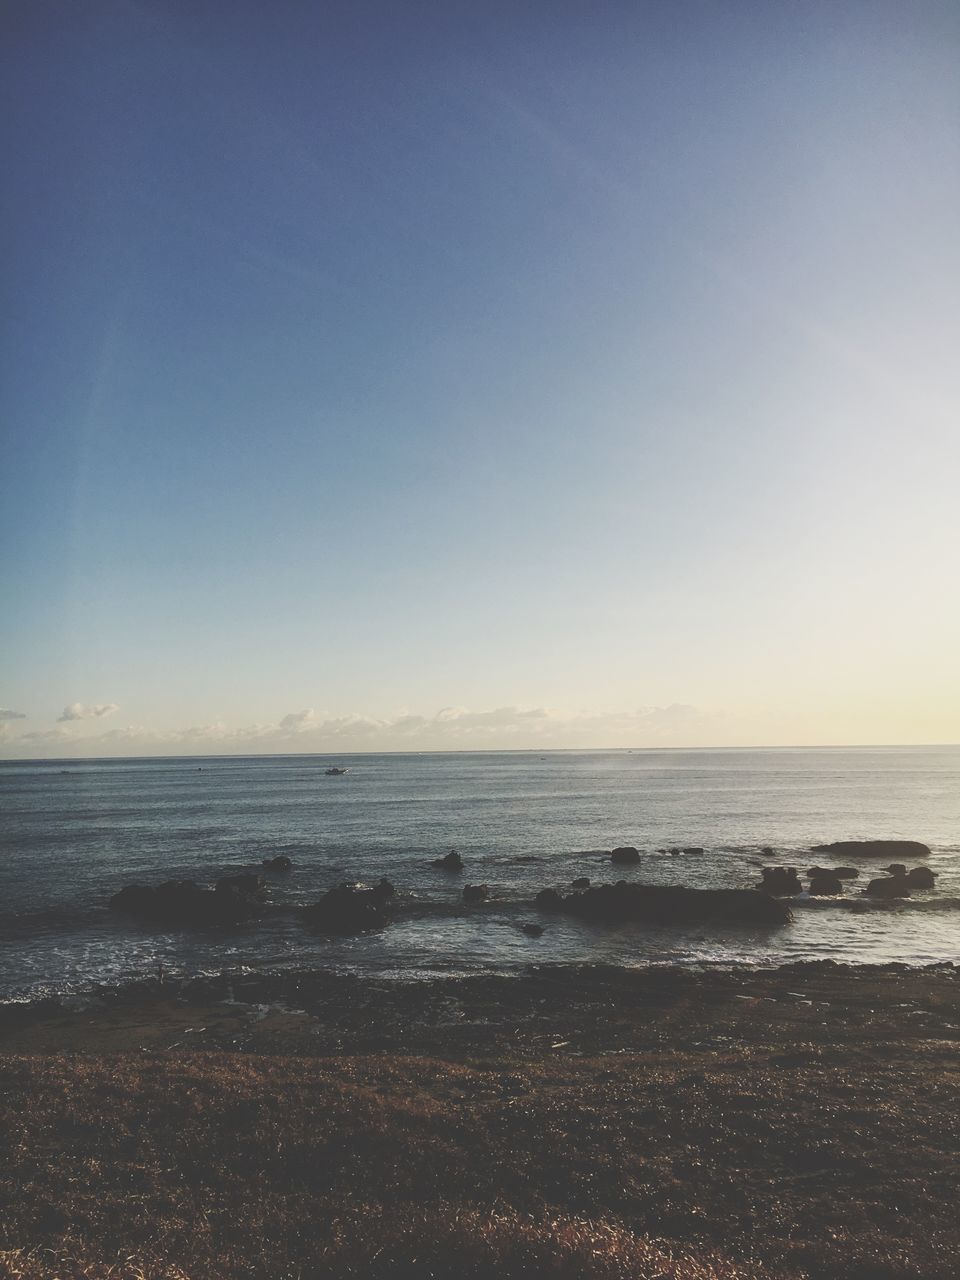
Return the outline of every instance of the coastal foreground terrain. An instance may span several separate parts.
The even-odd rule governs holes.
[[[2,1185],[0,1189],[0,1274],[5,1280],[320,1277],[582,1277],[586,1280],[732,1280],[747,1277],[954,1280],[960,1269],[960,980],[951,964],[920,969],[813,962],[777,969],[544,967],[519,975],[404,981],[308,973],[252,974],[138,984],[89,999],[0,1007]]]

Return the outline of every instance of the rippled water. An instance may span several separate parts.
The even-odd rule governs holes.
[[[960,956],[960,748],[748,750],[371,755],[337,759],[350,770],[343,778],[324,775],[332,760],[320,756],[0,763],[0,997],[69,989],[147,975],[160,960],[172,972],[297,965],[408,974],[511,968],[534,962],[775,961],[807,957],[923,963]],[[756,884],[760,862],[815,863],[807,849],[824,840],[883,837],[921,839],[934,849],[929,865],[940,874],[935,891],[897,907],[855,914],[830,903],[800,903],[794,924],[777,930],[606,928],[550,918],[543,938],[530,939],[518,927],[536,916],[528,901],[538,889],[586,874],[596,880],[619,878],[599,853],[626,842],[648,852],[630,878],[656,883],[741,887]],[[200,932],[146,928],[106,912],[107,897],[126,882],[210,877],[248,867],[282,851],[295,861],[291,875],[273,879],[272,908],[263,922],[239,928]],[[332,883],[382,875],[405,891],[400,920],[380,935],[328,941],[306,931],[291,907],[315,900]],[[495,900],[469,912],[458,907],[462,884],[488,882]],[[426,865],[455,846],[468,864],[464,877],[448,876]],[[705,854],[671,857],[655,851],[673,845],[704,846]],[[760,854],[763,845],[777,849],[774,860]]]

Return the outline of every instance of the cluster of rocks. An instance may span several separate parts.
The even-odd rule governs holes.
[[[241,923],[261,915],[266,898],[267,887],[262,877],[254,873],[224,877],[217,880],[213,888],[203,887],[191,880],[169,881],[156,886],[127,885],[110,899],[108,905],[111,910],[158,923],[181,925],[209,925]]]
[[[866,896],[890,898],[905,898],[911,896],[912,890],[925,890],[934,888],[936,874],[926,866],[917,866],[908,871],[906,864],[896,863],[885,868],[886,876],[871,879],[863,891]],[[813,896],[835,896],[844,893],[844,881],[859,878],[859,869],[847,866],[832,868],[814,866],[805,873],[809,879],[808,893]],[[805,891],[799,873],[793,865],[762,868],[762,882],[757,888],[775,897],[794,897]]]
[[[539,909],[604,922],[641,921],[670,924],[718,923],[756,925],[788,924],[792,914],[782,899],[802,894],[804,885],[795,866],[770,866],[762,868],[762,882],[754,889],[696,889],[678,885],[648,885],[623,881],[594,887],[585,875],[571,881],[572,893],[546,888],[534,900]],[[161,924],[197,926],[234,925],[258,918],[265,908],[268,885],[259,873],[223,876],[210,888],[191,880],[169,881],[156,886],[128,885],[109,900],[109,909]],[[385,877],[373,886],[344,883],[329,890],[319,901],[300,910],[306,924],[329,934],[350,934],[382,929],[389,923],[397,891]],[[863,893],[884,898],[908,898],[913,890],[933,889],[936,877],[928,867],[896,862],[885,867],[885,876],[871,879]],[[815,847],[815,851],[866,857],[893,852],[915,856],[930,854],[927,846],[913,841],[843,841]],[[841,895],[845,881],[859,877],[856,866],[813,867],[807,871],[810,895]],[[485,884],[467,884],[461,893],[464,904],[476,905],[489,900],[491,889]],[[429,865],[448,872],[463,872],[465,863],[458,851],[454,850]],[[637,864],[641,852],[632,846],[619,846],[610,853],[612,863]],[[262,860],[263,870],[280,873],[291,871],[292,861],[284,854]],[[526,934],[540,937],[544,926],[530,922],[520,926]],[[698,846],[660,852],[696,854],[704,851]]]
[[[593,887],[565,895],[554,889],[545,889],[536,896],[535,903],[542,910],[562,913],[594,921],[613,923],[632,921],[671,924],[693,924],[712,923],[758,925],[779,925],[788,923],[793,917],[786,904],[767,893],[748,889],[698,889],[672,885],[668,886],[621,882]]]
[[[795,896],[802,892],[803,887],[795,867],[763,867],[762,872],[762,882],[757,888],[775,897]]]
[[[639,863],[642,853],[634,846],[621,846],[612,850],[610,855],[612,863],[624,865]],[[676,846],[667,848],[661,848],[656,851],[660,854],[668,854],[672,856],[687,855],[702,855],[705,851],[703,847],[697,846],[680,847]]]
[[[910,897],[913,890],[926,890],[934,888],[936,876],[928,867],[918,866],[908,870],[905,864],[897,863],[884,868],[888,875],[870,880],[864,892],[868,895],[887,898],[903,898]]]
[[[797,869],[791,865],[762,868],[762,881],[758,888],[775,897],[790,897],[799,895],[805,890]],[[816,896],[835,895],[843,893],[843,880],[857,878],[859,873],[856,868],[848,867],[826,868],[816,866],[805,872],[809,879],[809,893]]]
[[[845,881],[858,878],[859,872],[856,868],[844,866],[833,868],[815,866],[806,872],[810,880],[809,893],[815,896],[837,895],[843,892]]]
[[[396,894],[395,887],[383,877],[373,888],[362,884],[344,883],[331,889],[316,903],[303,909],[302,914],[308,925],[325,933],[347,935],[383,929],[389,923],[391,906]]]

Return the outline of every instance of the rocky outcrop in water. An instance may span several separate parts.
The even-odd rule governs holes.
[[[828,853],[836,857],[895,858],[913,858],[930,856],[929,846],[917,841],[905,840],[864,840],[862,841],[839,841],[813,846],[812,851],[818,853]]]
[[[904,864],[893,864],[886,868],[888,875],[870,880],[864,892],[867,896],[891,899],[911,897],[913,890],[928,890],[934,887],[937,875],[927,867],[923,866],[916,867],[908,871]]]
[[[449,854],[441,858],[434,860],[430,865],[436,868],[451,871],[458,872],[463,870],[464,866],[462,858],[458,851],[452,850]]]
[[[485,884],[478,885],[468,885],[464,887],[462,896],[465,903],[479,903],[487,900],[489,896],[489,887]]]
[[[893,864],[885,869],[888,874],[883,877],[878,877],[870,880],[862,893],[866,896],[889,899],[904,898],[911,896],[911,889],[906,873],[906,867],[902,864]]]
[[[809,889],[809,893],[814,896],[830,896],[842,894],[844,888],[842,880],[834,874],[820,868],[817,874],[811,874]]]
[[[908,881],[912,888],[923,890],[933,888],[936,880],[936,874],[927,867],[921,866],[912,869],[908,872],[907,877]]]
[[[263,859],[261,864],[265,870],[276,872],[286,872],[292,869],[292,861],[288,856],[280,854],[272,858]]]
[[[762,867],[762,883],[757,888],[768,894],[776,897],[795,896],[800,894],[803,890],[802,884],[795,868],[791,867]]]
[[[612,849],[611,856],[611,861],[616,864],[634,864],[640,862],[640,854],[637,848],[630,846],[623,846]]]
[[[911,887],[905,875],[889,876],[870,880],[864,892],[867,896],[885,898],[906,898],[911,896]]]
[[[542,910],[549,911],[558,911],[563,909],[564,897],[555,889],[551,888],[546,888],[537,893],[534,900],[535,905]]]
[[[535,899],[536,905],[544,910],[557,911],[583,919],[606,923],[638,921],[660,924],[709,924],[780,925],[790,922],[792,915],[787,905],[762,891],[746,889],[698,889],[681,886],[649,885],[620,881],[611,885],[596,886],[578,893],[563,895],[552,889],[542,890]]]
[[[260,876],[251,874],[225,877],[217,881],[214,888],[202,887],[192,880],[166,882],[157,886],[127,885],[111,898],[108,905],[110,910],[163,924],[202,926],[242,923],[261,914],[268,887]]]
[[[303,909],[303,915],[308,924],[326,933],[346,935],[382,929],[389,923],[388,905],[396,892],[387,880],[382,880],[372,888],[359,884],[342,884],[328,891],[317,903]]]

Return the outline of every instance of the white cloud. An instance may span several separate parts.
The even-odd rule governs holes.
[[[62,741],[70,738],[70,734],[66,729],[58,728],[47,730],[35,731],[19,735],[14,741],[35,742],[41,742]]]
[[[730,718],[720,713],[706,713],[686,703],[607,712],[502,706],[480,711],[448,706],[429,716],[405,711],[393,717],[377,718],[359,714],[329,716],[308,708],[286,714],[273,724],[249,724],[234,728],[219,720],[178,729],[157,730],[138,725],[85,734],[64,727],[6,738],[4,752],[16,751],[16,743],[69,743],[71,749],[88,756],[115,754],[120,746],[132,754],[300,751],[333,752],[408,750],[530,749],[716,745],[731,728]],[[61,718],[69,721],[99,719],[116,707],[88,708],[73,703]]]
[[[113,713],[119,709],[117,704],[112,703],[102,704],[94,704],[87,706],[78,702],[66,705],[57,722],[69,722],[93,718],[100,719]]]
[[[543,708],[522,709],[512,706],[506,706],[483,712],[474,712],[461,708],[445,708],[438,712],[433,723],[437,725],[451,725],[461,730],[479,728],[513,728],[549,718],[549,713]]]
[[[315,714],[313,708],[307,708],[298,712],[286,714],[280,721],[278,727],[280,731],[296,733],[315,726],[316,722]]]

